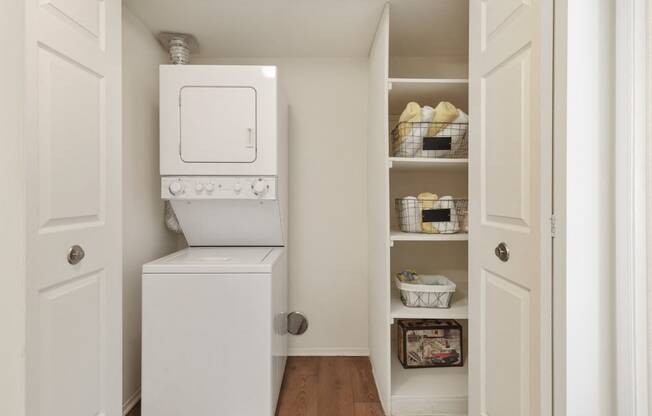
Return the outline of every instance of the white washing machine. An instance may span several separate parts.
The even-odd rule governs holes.
[[[284,372],[287,350],[287,106],[278,85],[276,68],[267,66],[233,66],[165,65],[160,67],[161,161],[161,197],[170,203],[190,247],[143,266],[142,377],[141,415],[146,416],[216,416],[273,416]]]
[[[274,415],[286,361],[286,320],[287,268],[284,248],[240,247],[221,247],[201,248],[197,247],[183,250],[147,264],[143,266],[142,397],[142,414],[161,416],[213,416],[217,415],[250,416]]]

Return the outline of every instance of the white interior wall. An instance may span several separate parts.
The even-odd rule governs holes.
[[[355,58],[315,59],[287,58],[204,59],[193,62],[205,64],[273,64],[279,66],[279,76],[290,106],[289,159],[290,180],[289,233],[289,297],[290,309],[305,313],[311,325],[305,334],[290,338],[290,355],[339,355],[368,354],[367,329],[366,202],[366,119],[367,97],[367,59]]]
[[[2,128],[2,150],[0,154],[0,175],[5,178],[4,195],[0,205],[0,258],[3,268],[0,278],[0,415],[22,416],[25,411],[25,359],[24,355],[25,341],[25,233],[24,177],[22,129],[23,64],[24,4],[22,0],[3,0],[0,4],[0,33],[4,39],[12,39],[2,47],[2,55],[5,63],[0,70],[0,124]]]
[[[123,8],[123,293],[123,401],[129,406],[139,398],[140,384],[141,340],[141,265],[176,250],[176,237],[166,229],[163,220],[163,203],[160,197],[158,111],[158,65],[167,62],[167,55],[147,28],[127,8]]]
[[[555,191],[557,212],[566,245],[556,247],[555,255],[557,288],[555,294],[556,331],[560,331],[565,344],[555,352],[557,378],[555,403],[557,414],[579,416],[610,416],[616,414],[615,406],[614,269],[613,247],[614,219],[613,157],[615,142],[613,123],[614,32],[613,15],[615,2],[611,0],[564,0],[556,3],[558,37],[556,43],[557,50],[556,145]]]
[[[465,55],[461,56],[440,56],[434,57],[414,56],[410,57],[402,56],[390,56],[389,63],[389,74],[390,78],[442,78],[463,79],[468,78],[468,56]]]

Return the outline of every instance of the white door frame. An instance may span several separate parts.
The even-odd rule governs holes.
[[[3,201],[0,205],[0,232],[3,238],[0,242],[0,261],[3,267],[0,283],[0,373],[0,415],[25,416],[25,410],[25,275],[25,184],[23,130],[24,22],[24,0],[5,0],[0,3],[0,32],[3,38],[13,40],[4,44],[3,53],[5,63],[0,70],[0,124],[4,127],[1,135],[2,149],[0,153],[0,176],[6,178]]]
[[[615,197],[615,244],[616,330],[617,402],[618,416],[648,416],[648,387],[647,250],[647,106],[647,0],[619,0],[615,12],[616,47],[615,118]]]
[[[615,367],[616,360],[614,278],[615,217],[614,144],[623,145],[621,132],[615,140],[614,65],[614,0],[555,0],[554,165],[554,201],[556,224],[556,234],[554,246],[553,303],[553,379],[555,416],[590,414],[611,416],[616,414]]]

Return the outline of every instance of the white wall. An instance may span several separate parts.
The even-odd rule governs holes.
[[[290,338],[291,354],[329,355],[368,354],[367,327],[366,215],[366,140],[367,76],[367,59],[252,59],[205,59],[194,63],[237,64],[275,64],[279,66],[280,78],[290,104],[290,221],[289,296],[290,308],[305,313],[311,325],[305,335]]]
[[[22,132],[23,74],[24,1],[20,0],[2,0],[0,4],[0,34],[3,39],[11,39],[2,46],[3,65],[0,70],[0,126],[2,126],[0,160],[0,176],[5,178],[3,196],[0,205],[0,261],[3,266],[0,275],[0,415],[22,416],[25,410],[25,359],[24,355],[25,341],[25,227],[24,178]]]
[[[613,16],[614,0],[564,0],[556,3],[558,37],[556,43],[557,48],[556,147],[556,207],[561,207],[565,199],[566,210],[559,210],[561,239],[556,242],[556,330],[565,335],[563,346],[558,345],[555,355],[558,378],[556,399],[557,414],[577,416],[615,416],[615,350],[613,237],[614,233],[614,180],[613,157],[615,144],[613,111],[614,43]]]
[[[163,220],[163,203],[160,197],[158,114],[158,65],[167,61],[166,54],[146,27],[127,9],[123,8],[123,294],[123,401],[128,404],[138,397],[140,385],[141,323],[141,267],[143,263],[162,256],[176,250],[176,237],[165,228]]]

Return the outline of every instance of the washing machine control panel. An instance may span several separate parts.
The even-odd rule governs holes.
[[[178,177],[166,176],[161,178],[162,182],[161,195],[163,199],[185,199],[189,200],[206,199],[256,199],[275,200],[277,197],[277,177],[256,177],[244,176],[236,177],[214,176],[186,176]]]

